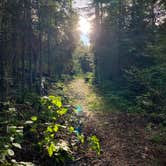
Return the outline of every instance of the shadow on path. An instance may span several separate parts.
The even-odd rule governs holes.
[[[84,166],[143,166],[155,166],[160,165],[160,166],[164,165],[164,163],[160,163],[154,159],[154,155],[153,144],[149,141],[148,136],[145,130],[148,123],[146,119],[142,116],[138,114],[129,114],[120,112],[104,111],[89,111],[89,105],[96,101],[96,97],[97,95],[91,86],[84,82],[84,80],[80,78],[72,80],[67,87],[67,93],[70,99],[73,101],[74,105],[79,105],[83,108],[84,124],[84,132],[88,134],[96,134],[100,140],[102,151],[101,155],[97,158],[94,158],[91,156],[84,158],[75,165]]]

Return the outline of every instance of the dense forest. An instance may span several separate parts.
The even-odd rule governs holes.
[[[1,6],[1,13],[0,18],[1,22],[1,26],[0,30],[1,34],[1,55],[0,59],[1,63],[1,96],[2,100],[13,95],[17,94],[22,95],[28,90],[38,92],[39,95],[41,92],[41,86],[42,76],[57,79],[63,74],[70,74],[72,69],[72,52],[75,46],[74,41],[74,37],[73,32],[75,29],[76,15],[72,9],[70,1],[55,1],[51,0],[47,1],[38,0],[30,1],[32,0],[18,1],[4,1],[2,0],[0,4]]]
[[[108,89],[110,82],[114,83],[113,88],[120,89],[120,95],[119,97],[125,100],[129,103],[136,104],[137,108],[143,110],[153,112],[165,112],[165,96],[166,88],[165,90],[166,66],[165,51],[166,34],[165,11],[166,4],[165,1],[160,1],[148,0],[144,1],[140,0],[126,1],[122,1],[96,1],[96,25],[97,28],[94,32],[94,36],[95,44],[94,49],[96,66],[95,71],[96,82],[101,85],[105,85]],[[95,35],[97,32],[98,36]]]
[[[80,6],[83,1],[61,0],[0,0],[0,166],[27,166],[34,165],[49,166],[56,165],[91,166],[95,165],[110,166],[128,166],[133,165],[140,166],[144,165],[164,166],[166,162],[166,57],[166,2],[162,0],[84,0],[85,6]]]

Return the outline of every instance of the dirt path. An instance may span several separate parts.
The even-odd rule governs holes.
[[[67,93],[71,95],[69,97],[73,100],[74,104],[79,105],[83,108],[84,114],[84,120],[85,132],[89,134],[92,133],[97,135],[100,140],[102,151],[101,156],[97,158],[87,157],[75,165],[83,166],[81,165],[90,166],[150,166],[165,165],[166,161],[160,162],[158,158],[158,160],[154,159],[154,156],[159,154],[154,151],[154,145],[149,141],[147,133],[145,129],[148,123],[144,117],[137,114],[130,114],[119,112],[112,112],[111,110],[106,112],[101,110],[100,112],[92,111],[89,110],[89,105],[96,101],[96,97],[97,95],[89,85],[85,83],[83,79],[76,79],[71,81],[67,89]],[[165,158],[160,153],[157,159],[159,156]]]
[[[69,96],[69,98],[73,101],[74,105],[78,105],[81,106],[83,111],[85,115],[86,116],[90,118],[94,115],[94,112],[90,112],[88,107],[90,103],[92,103],[95,99],[95,95],[93,94],[95,94],[91,87],[86,84],[83,79],[79,78],[77,79],[76,79],[70,82],[70,83],[67,87],[67,92]]]

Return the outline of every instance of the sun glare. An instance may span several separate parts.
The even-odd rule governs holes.
[[[81,33],[86,35],[90,33],[91,29],[91,25],[89,21],[87,21],[89,20],[83,17],[80,17],[79,22],[79,29]]]

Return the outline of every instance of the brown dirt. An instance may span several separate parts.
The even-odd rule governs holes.
[[[112,112],[111,110],[106,112],[102,111],[98,112],[94,111],[89,111],[88,104],[92,102],[96,99],[93,97],[95,92],[93,90],[89,85],[85,83],[83,79],[76,79],[71,81],[67,89],[67,93],[70,94],[70,98],[73,100],[74,104],[77,104],[81,105],[84,111],[84,131],[87,135],[91,134],[95,134],[100,139],[101,149],[101,155],[98,157],[93,154],[88,152],[87,153],[80,154],[78,161],[72,165],[79,166],[162,166],[166,165],[166,151],[163,149],[166,149],[166,145],[159,145],[154,143],[150,140],[150,136],[146,129],[149,122],[143,115],[137,114],[131,114],[119,112]]]

